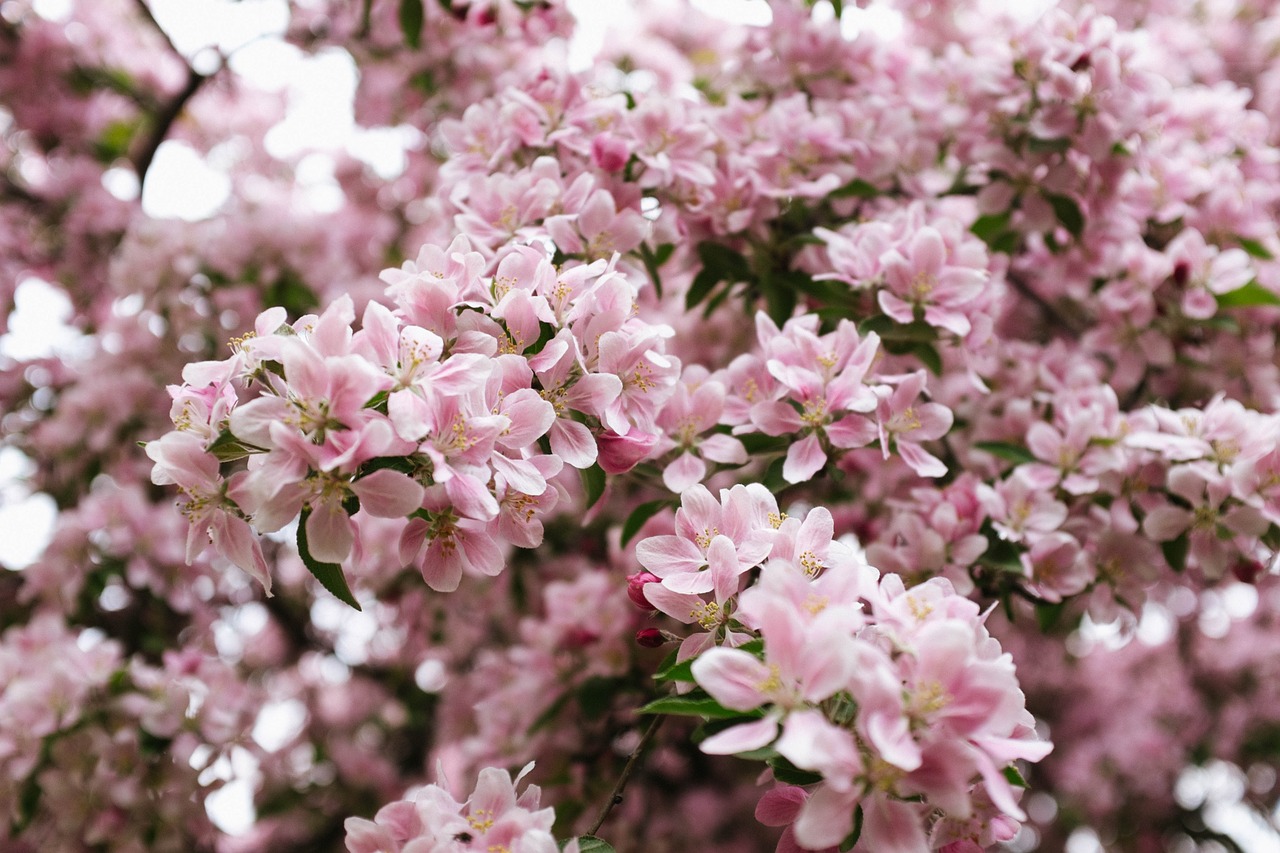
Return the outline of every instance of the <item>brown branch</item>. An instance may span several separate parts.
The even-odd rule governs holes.
[[[1057,307],[1042,296],[1026,281],[1019,276],[1010,271],[1005,276],[1006,280],[1018,293],[1036,304],[1050,321],[1068,333],[1074,338],[1078,338],[1083,330],[1063,313]]]
[[[169,35],[159,23],[155,17],[146,0],[135,0],[135,4],[143,15],[156,31],[160,33],[171,51],[186,64],[187,62],[186,57],[177,49]]]
[[[657,714],[649,725],[629,757],[606,803],[596,821],[588,831],[587,835],[595,835],[603,824],[614,807],[622,802],[622,794],[633,772],[638,765],[639,760],[654,738],[666,715]]]
[[[165,139],[177,118],[190,100],[209,77],[188,66],[188,78],[185,86],[155,117],[155,123],[143,146],[139,150],[132,160],[140,185],[145,184],[146,176],[158,149]]]
[[[198,72],[178,49],[168,34],[155,17],[146,0],[135,0],[135,4],[143,16],[162,37],[171,52],[181,60],[187,70],[187,81],[182,90],[178,93],[156,113],[151,131],[132,159],[135,171],[138,176],[140,186],[145,184],[146,176],[157,151],[186,105],[210,76]]]

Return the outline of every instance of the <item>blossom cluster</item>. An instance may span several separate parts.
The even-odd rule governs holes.
[[[1016,760],[1039,761],[1051,747],[1037,738],[1010,658],[984,628],[985,614],[941,577],[907,589],[898,575],[881,575],[834,537],[833,518],[825,508],[812,508],[803,519],[781,513],[772,494],[757,483],[722,491],[718,501],[702,486],[685,491],[672,534],[650,537],[637,544],[637,556],[648,571],[631,577],[634,600],[704,630],[684,638],[674,660],[691,660],[690,678],[723,708],[752,718],[709,735],[699,746],[708,754],[767,753],[814,775],[811,792],[771,794],[803,803],[792,815],[795,842],[807,850],[839,846],[854,830],[855,811],[864,816],[859,828],[870,850],[924,850],[927,827],[939,838],[948,833],[1009,834],[1025,816],[1003,771]],[[743,646],[763,641],[756,654]]]
[[[455,590],[464,571],[492,576],[504,567],[504,546],[536,547],[542,540],[542,517],[556,506],[560,493],[551,482],[566,465],[620,473],[632,467],[654,443],[657,408],[673,387],[680,363],[663,355],[663,329],[632,317],[634,287],[602,261],[558,271],[536,247],[514,248],[484,277],[485,259],[461,237],[446,250],[426,246],[414,261],[384,274],[397,311],[369,302],[357,332],[351,299],[339,299],[324,312],[287,324],[281,308],[259,315],[255,334],[236,341],[230,359],[188,367],[185,386],[172,388],[174,431],[148,446],[157,483],[176,483],[189,497],[184,510],[192,524],[188,558],[198,553],[199,538],[207,533],[220,553],[271,587],[255,530],[272,533],[302,514],[299,536],[311,560],[338,565],[359,548],[361,522],[368,517],[407,519],[399,538],[401,565],[417,565],[433,590]],[[219,459],[248,456],[248,469],[223,476]],[[251,383],[258,396],[241,403],[236,382]]]
[[[412,800],[401,800],[382,807],[372,821],[352,817],[346,821],[346,846],[351,853],[399,853],[403,850],[431,853],[435,851],[498,850],[527,851],[531,853],[554,853],[560,849],[550,831],[555,818],[553,809],[540,807],[540,788],[531,784],[517,796],[516,787],[532,767],[530,763],[514,779],[505,771],[489,768],[481,772],[473,792],[462,802],[456,801],[444,784],[433,784],[421,789]]]
[[[11,628],[0,639],[0,674],[6,687],[0,694],[0,794],[7,805],[0,819],[0,837],[9,849],[24,851],[57,846],[69,832],[91,844],[112,844],[123,850],[183,850],[193,837],[209,842],[216,834],[203,808],[204,798],[217,787],[216,762],[226,763],[243,730],[257,712],[256,702],[224,664],[193,651],[167,653],[160,667],[126,656],[118,643],[69,628],[50,612],[23,626]],[[220,693],[217,702],[206,701],[211,691]]]

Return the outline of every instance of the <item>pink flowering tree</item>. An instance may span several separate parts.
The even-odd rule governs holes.
[[[713,851],[1249,850],[1276,843],[1280,769],[1280,354],[1280,15],[1265,2],[1161,0],[1017,4],[773,0],[726,21],[679,0],[620,7],[593,59],[581,60],[578,20],[562,0],[280,0],[279,28],[246,44],[194,47],[160,0],[8,0],[0,5],[0,465],[0,541],[30,540],[8,503],[41,501],[55,518],[36,555],[0,569],[0,850]],[[355,80],[352,137],[281,146],[296,98],[250,71],[263,45],[304,71],[338,60]],[[163,188],[190,196],[174,153],[222,181],[220,201],[178,218],[154,200]],[[59,344],[20,345],[51,304],[65,307]],[[360,146],[394,139],[390,165]]]

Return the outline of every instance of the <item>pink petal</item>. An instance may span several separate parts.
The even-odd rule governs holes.
[[[1171,506],[1161,506],[1151,511],[1143,521],[1143,531],[1154,540],[1163,542],[1175,539],[1189,527],[1193,519],[1192,512]]]
[[[225,513],[219,513],[208,531],[216,550],[230,561],[262,583],[267,595],[271,595],[272,582],[259,540],[246,521]]]
[[[699,450],[704,458],[714,462],[731,465],[738,465],[746,463],[749,458],[744,446],[740,440],[727,435],[719,434],[714,434],[702,440],[699,444]]]
[[[705,564],[704,557],[695,544],[684,538],[672,535],[662,535],[647,538],[638,543],[636,550],[637,559],[642,566],[661,578],[681,572],[698,572]]]
[[[838,846],[853,830],[854,811],[859,797],[854,791],[840,792],[828,785],[821,785],[806,801],[794,825],[795,837],[803,848],[814,850]]]
[[[855,415],[849,415],[832,424],[825,427],[825,432],[833,445],[845,449],[860,448],[872,443],[876,439],[878,432],[876,424],[869,419]]]
[[[671,491],[678,494],[699,483],[705,478],[707,471],[706,464],[700,458],[689,452],[686,452],[665,467],[662,475],[664,484]]]
[[[781,401],[765,401],[754,406],[751,410],[751,420],[759,430],[767,435],[774,436],[784,435],[798,431],[803,426],[803,422],[794,408]]]
[[[567,464],[575,468],[582,469],[590,467],[597,459],[597,449],[595,439],[585,425],[566,419],[557,419],[550,429],[550,441],[552,452],[561,458]]]
[[[388,400],[388,416],[394,427],[397,435],[406,441],[419,442],[426,437],[430,429],[431,418],[429,406],[426,400],[412,390],[404,389],[392,393]]]
[[[807,481],[827,463],[827,456],[821,447],[820,442],[816,435],[811,434],[789,448],[783,471],[783,478],[791,484]]]
[[[345,843],[349,853],[380,853],[384,851],[394,850],[398,846],[391,836],[388,830],[366,819],[352,817],[345,820],[344,825],[346,833]]]
[[[383,518],[403,518],[421,507],[425,491],[422,486],[403,473],[389,469],[380,469],[353,482],[351,488],[359,499],[363,510],[376,517]]]
[[[778,727],[776,718],[771,715],[761,719],[731,727],[704,740],[699,747],[701,751],[707,754],[724,755],[732,755],[762,748],[773,742],[777,735]]]
[[[898,440],[897,451],[901,458],[919,475],[923,477],[943,477],[947,472],[945,464],[935,457],[922,449],[919,445],[912,442]]]
[[[340,563],[349,555],[354,539],[354,532],[350,519],[338,500],[323,500],[314,505],[306,523],[307,544],[311,554],[317,561],[329,563]]]
[[[770,668],[753,655],[736,649],[714,648],[706,652],[692,664],[692,672],[699,685],[723,706],[732,710],[748,711],[759,707],[769,699],[760,689],[760,685],[767,682],[771,676]]]
[[[491,520],[497,517],[499,510],[497,502],[487,486],[469,474],[458,473],[444,484],[449,499],[460,515],[483,521]]]
[[[786,785],[775,788],[765,793],[757,805],[755,812],[756,820],[766,826],[776,827],[788,825],[794,821],[804,803],[808,798],[808,794],[804,789],[797,786]]]
[[[918,809],[910,804],[894,801],[883,795],[874,795],[863,802],[864,816],[863,829],[860,845],[877,853],[928,853],[929,848]]]

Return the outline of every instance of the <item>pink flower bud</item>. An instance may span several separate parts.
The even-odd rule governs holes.
[[[644,593],[644,585],[651,583],[659,582],[659,577],[645,570],[628,576],[628,596],[635,605],[643,609],[651,611],[656,609],[653,604],[649,602]]]
[[[648,648],[656,648],[665,644],[666,640],[661,631],[655,628],[647,628],[637,631],[635,638],[638,645]]]
[[[592,161],[594,165],[603,170],[613,172],[624,168],[630,156],[629,146],[625,140],[610,133],[605,132],[597,135],[592,142]]]
[[[1240,559],[1233,565],[1232,570],[1233,575],[1241,582],[1249,584],[1255,584],[1260,576],[1265,570],[1264,564],[1257,560],[1251,559]]]
[[[658,436],[632,429],[625,437],[610,431],[598,436],[598,461],[601,467],[607,474],[614,475],[625,473],[646,457],[657,441]]]
[[[600,634],[581,627],[577,627],[567,631],[560,641],[560,647],[567,649],[579,649],[584,648],[596,642],[600,639]]]

